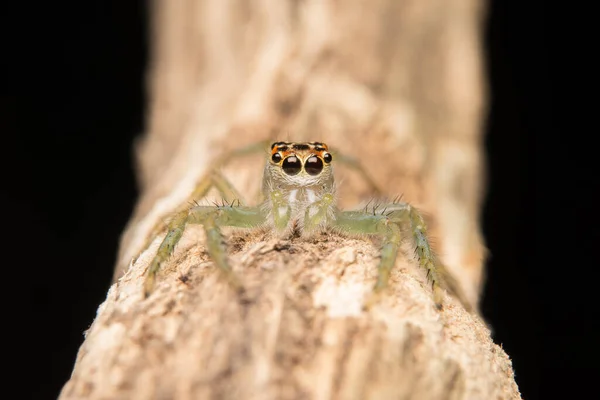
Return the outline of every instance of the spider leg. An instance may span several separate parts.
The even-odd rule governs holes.
[[[189,198],[191,200],[204,198],[212,187],[216,188],[225,201],[229,202],[236,200],[243,202],[242,196],[235,188],[219,171],[220,168],[226,166],[229,162],[235,158],[262,152],[268,147],[269,140],[263,140],[233,150],[225,153],[218,157],[212,164],[211,170],[201,177]]]
[[[220,156],[212,163],[213,167],[198,180],[193,191],[180,206],[176,208],[171,218],[177,218],[179,213],[187,210],[190,204],[204,198],[213,187],[219,192],[225,202],[232,204],[236,201],[243,206],[244,201],[242,196],[218,169],[228,164],[232,159],[243,156],[261,152],[268,146],[268,140],[263,140],[225,153]],[[166,228],[162,220],[155,224],[142,247],[142,251],[148,248],[153,240]],[[137,256],[133,261],[137,261]]]
[[[144,286],[144,292],[146,297],[151,293],[154,287],[156,276],[162,265],[173,252],[175,247],[181,238],[188,224],[202,224],[206,235],[206,248],[211,258],[227,280],[236,290],[242,289],[242,285],[233,272],[227,260],[227,250],[222,239],[221,228],[227,226],[231,227],[250,228],[257,227],[265,223],[265,215],[260,207],[206,206],[197,206],[186,210],[178,212],[170,221],[168,225],[168,231],[148,269]]]
[[[437,306],[441,306],[443,296],[441,289],[443,282],[440,271],[442,267],[432,250],[427,237],[427,231],[425,223],[419,212],[413,207],[406,203],[391,203],[384,207],[385,212],[377,213],[369,213],[365,211],[338,211],[335,218],[332,222],[332,226],[347,234],[360,234],[377,235],[383,238],[383,243],[381,251],[381,258],[378,268],[378,277],[373,289],[375,294],[382,292],[388,285],[390,273],[394,265],[404,232],[409,231],[415,246],[415,251],[421,268],[425,269],[432,286],[434,300]]]
[[[225,202],[231,204],[235,201],[241,204],[244,203],[241,195],[225,177],[218,170],[213,170],[206,174],[199,180],[190,196],[188,196],[187,200],[181,204],[169,218],[170,221],[181,219],[180,213],[186,213],[192,203],[197,204],[196,199],[203,199],[211,189],[215,187]],[[147,249],[155,238],[161,234],[165,229],[165,225],[162,220],[155,224],[147,238],[142,249]],[[167,229],[170,229],[171,223],[167,223]],[[134,263],[137,259],[137,257],[133,261]]]
[[[407,214],[400,213],[397,223],[408,223],[415,245],[415,252],[419,260],[420,267],[427,271],[427,275],[431,282],[435,300],[437,307],[441,306],[443,295],[442,288],[447,290],[457,298],[468,312],[473,311],[473,306],[464,294],[460,285],[449,272],[433,251],[428,240],[426,224],[422,215],[416,208],[406,203],[396,203],[394,207],[405,207],[407,210]],[[394,213],[389,216],[395,218]]]
[[[272,206],[272,216],[275,228],[277,231],[282,232],[288,225],[291,215],[292,210],[290,205],[284,197],[281,191],[275,190],[270,192],[270,198]]]
[[[235,200],[239,200],[243,203],[242,195],[237,190],[227,179],[222,173],[216,170],[213,170],[208,173],[199,181],[191,195],[187,199],[190,201],[204,198],[213,187],[216,189],[223,200],[229,203]]]
[[[374,286],[374,292],[378,293],[387,287],[389,278],[390,272],[394,265],[401,242],[402,236],[399,226],[391,221],[387,216],[380,214],[375,214],[359,211],[337,211],[335,220],[331,222],[333,227],[347,234],[358,234],[377,235],[383,237],[383,243],[381,251],[381,259],[378,268],[378,273],[377,280]]]
[[[330,193],[324,195],[321,199],[316,201],[312,203],[306,208],[304,220],[304,231],[309,233],[315,230],[319,226],[323,225],[330,220],[328,213],[333,207],[334,200],[334,196]]]

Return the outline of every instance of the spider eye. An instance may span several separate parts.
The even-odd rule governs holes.
[[[332,161],[332,157],[330,153],[325,153],[323,156],[324,161],[328,164]]]
[[[305,165],[305,169],[308,174],[313,176],[317,175],[322,171],[323,167],[323,162],[319,157],[315,156],[311,156],[306,160]]]
[[[297,157],[293,156],[289,156],[283,161],[282,168],[285,173],[289,175],[295,175],[299,173],[301,169],[302,166],[300,161]]]
[[[280,154],[278,153],[274,153],[271,158],[274,163],[278,163],[280,162],[282,158]]]

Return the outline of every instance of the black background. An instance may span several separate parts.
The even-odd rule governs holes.
[[[3,50],[2,65],[10,67],[3,73],[0,110],[2,177],[1,195],[3,219],[2,251],[4,309],[15,323],[6,329],[15,338],[5,342],[6,351],[15,357],[13,373],[26,381],[26,395],[36,399],[55,398],[69,375],[79,346],[110,283],[119,238],[136,199],[131,140],[144,131],[145,77],[148,56],[146,3],[140,1],[84,2],[71,4],[44,3],[3,13],[2,36]],[[548,100],[544,53],[543,10],[533,6],[526,8],[517,1],[491,1],[486,36],[486,62],[491,93],[491,106],[486,127],[486,144],[489,186],[483,217],[484,232],[491,255],[482,309],[495,338],[512,358],[518,384],[525,399],[538,399],[543,374],[550,364],[558,364],[564,373],[578,376],[567,348],[582,351],[564,327],[577,315],[573,308],[553,309],[549,328],[541,324],[549,305],[542,291],[549,265],[541,261],[535,226],[540,203],[536,197],[536,133],[541,127],[540,111]],[[553,351],[546,345],[549,337],[553,339]]]

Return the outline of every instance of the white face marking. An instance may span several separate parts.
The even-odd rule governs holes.
[[[315,202],[317,200],[316,197],[315,192],[313,190],[307,189],[306,192],[308,200],[311,203]]]
[[[282,207],[278,207],[278,209],[279,217],[282,218],[286,216],[288,209],[288,207],[284,206],[280,206]]]
[[[318,207],[313,204],[313,205],[308,207],[309,218],[311,218],[315,216],[319,211],[319,207]]]
[[[291,190],[289,193],[288,201],[291,203],[294,203],[296,200],[298,189],[293,189],[295,190]]]

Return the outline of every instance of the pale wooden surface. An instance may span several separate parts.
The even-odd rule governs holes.
[[[457,301],[446,295],[443,311],[435,310],[426,280],[410,256],[410,247],[398,260],[390,293],[368,312],[361,307],[375,279],[378,248],[366,238],[343,238],[329,232],[310,240],[272,238],[268,232],[227,232],[232,264],[249,289],[242,300],[221,283],[203,248],[201,228],[190,228],[158,280],[156,293],[144,300],[141,287],[145,270],[161,238],[140,254],[151,228],[188,197],[197,179],[210,168],[211,161],[228,150],[261,139],[319,140],[358,158],[390,198],[403,193],[404,199],[425,210],[432,222],[437,249],[474,306],[481,287],[484,252],[477,221],[482,190],[480,142],[484,97],[480,61],[481,4],[475,0],[431,1],[372,1],[299,1],[264,0],[245,3],[186,0],[176,2],[154,1],[154,56],[149,78],[150,98],[147,136],[137,147],[142,194],[136,211],[124,235],[113,285],[82,345],[72,377],[62,390],[61,399],[198,399],[210,398],[261,399],[457,399],[520,398],[507,354],[491,341],[489,331],[478,315],[467,313]],[[260,185],[262,154],[233,161],[224,171],[251,203]],[[356,173],[337,165],[340,203],[345,209],[366,201],[372,195]]]

